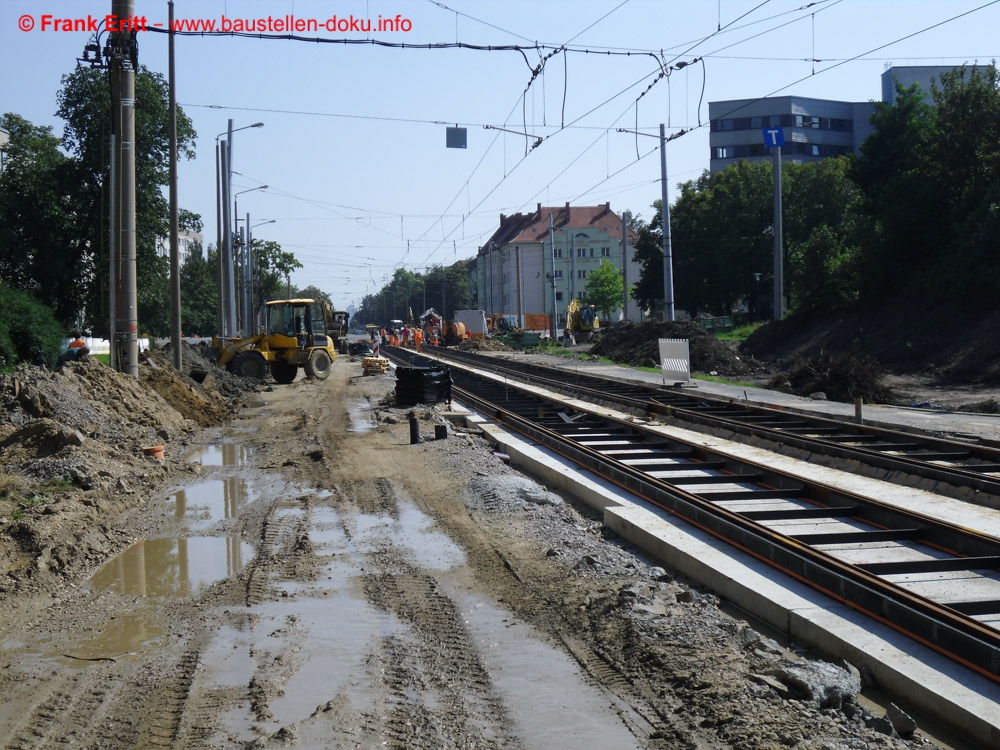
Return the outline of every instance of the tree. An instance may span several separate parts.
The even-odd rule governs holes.
[[[610,320],[612,311],[620,308],[622,303],[624,283],[620,269],[616,268],[608,259],[602,259],[600,266],[588,275],[585,282],[585,288],[587,295],[587,301],[601,311],[604,319]]]
[[[64,330],[53,314],[52,309],[32,295],[23,291],[11,288],[0,282],[0,371],[12,371],[19,362],[53,367],[63,347]],[[23,321],[30,321],[31,325],[24,325]]]
[[[182,330],[186,335],[197,334],[203,336],[218,334],[218,285],[216,280],[217,266],[217,259],[214,247],[209,247],[207,257],[203,257],[199,244],[187,258],[181,268],[181,310]]]
[[[298,296],[309,299],[322,300],[328,303],[332,310],[335,306],[330,295],[314,286],[310,285],[298,291]]]
[[[31,294],[54,312],[56,318],[67,328],[74,326],[83,307],[89,283],[95,274],[89,251],[77,191],[79,172],[76,165],[59,151],[59,141],[51,132],[51,128],[35,126],[17,115],[9,113],[0,118],[0,125],[9,132],[10,138],[6,153],[6,168],[0,176],[0,279],[10,287]]]
[[[290,281],[290,272],[303,267],[292,253],[283,251],[280,244],[274,241],[253,240],[252,251],[257,272],[257,291],[254,303],[261,305],[268,300],[292,297],[294,289]]]
[[[849,176],[851,160],[847,157],[824,159],[815,163],[785,165],[783,172],[783,222],[786,257],[785,291],[789,301],[788,308],[805,310],[838,307],[856,298],[859,286],[858,269],[860,257],[860,244],[868,223],[861,209],[861,192]]]
[[[940,236],[941,206],[937,203],[936,188],[927,171],[927,147],[935,127],[934,109],[924,102],[924,93],[917,84],[905,89],[897,84],[895,102],[891,105],[878,103],[870,120],[875,129],[861,145],[859,157],[852,163],[851,176],[862,192],[862,208],[875,224],[865,244],[861,278],[866,281],[862,294],[874,299],[900,282],[900,276],[908,276],[913,263],[922,263],[925,248]]]
[[[66,121],[62,144],[78,163],[77,220],[83,229],[89,275],[82,279],[87,299],[86,316],[92,329],[107,332],[109,323],[109,304],[105,271],[108,267],[109,233],[106,218],[109,214],[110,91],[104,71],[87,68],[79,68],[62,78],[62,88],[57,97],[57,114]],[[169,184],[169,113],[167,84],[162,76],[140,65],[135,78],[136,250],[137,262],[138,315],[141,328],[163,334],[169,331],[169,261],[156,255],[156,239],[168,235],[169,221],[168,203],[162,189]],[[178,158],[193,158],[196,134],[188,116],[177,107]]]

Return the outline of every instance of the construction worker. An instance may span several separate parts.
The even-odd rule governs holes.
[[[414,328],[413,333],[414,341],[414,345],[417,353],[420,353],[423,336],[423,331],[419,328]]]

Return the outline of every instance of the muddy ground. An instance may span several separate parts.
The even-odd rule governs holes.
[[[615,538],[588,507],[556,494],[509,466],[478,433],[450,426],[442,405],[403,409],[392,406],[393,375],[362,376],[360,361],[339,357],[329,379],[253,389],[214,367],[194,350],[185,350],[185,376],[158,352],[142,364],[138,381],[91,362],[69,365],[59,373],[28,369],[0,378],[0,695],[0,747],[441,748],[906,748],[934,746],[903,713],[874,707],[860,692],[871,689],[860,665],[830,664],[769,636],[701,590]],[[411,445],[410,414],[416,418],[422,441]],[[162,443],[162,461],[142,451]]]

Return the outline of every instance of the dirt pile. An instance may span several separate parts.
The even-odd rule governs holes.
[[[692,372],[717,375],[725,377],[770,376],[774,374],[774,369],[768,365],[744,354],[737,352],[734,347],[717,339],[714,335],[692,321],[678,321],[668,322],[650,321],[639,323],[624,321],[603,332],[589,352],[593,355],[607,358],[618,364],[655,368],[659,366],[658,339],[687,339],[689,343],[690,363]]]
[[[867,403],[884,404],[895,404],[905,400],[887,384],[885,372],[873,358],[843,352],[833,353],[824,350],[817,355],[794,363],[788,372],[776,375],[767,385],[771,389],[806,396],[821,394],[830,400],[849,403],[860,398]]]
[[[259,384],[236,377],[217,367],[201,348],[184,346],[184,375],[172,366],[170,349],[142,354],[137,378],[116,371],[92,359],[67,364],[55,372],[39,367],[26,367],[0,376],[0,513],[0,592],[17,590],[50,574],[66,575],[108,544],[101,529],[115,515],[144,500],[144,491],[165,481],[170,475],[192,470],[182,462],[160,461],[144,452],[144,448],[165,444],[167,456],[175,456],[197,430],[229,421],[247,393],[260,389]]]
[[[462,342],[457,348],[462,351],[478,352],[479,351],[513,351],[511,348],[498,339],[488,338],[476,338],[474,339],[468,339]]]

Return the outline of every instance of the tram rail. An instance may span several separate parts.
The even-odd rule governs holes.
[[[494,420],[784,572],[1000,683],[1000,539],[849,491],[794,475],[761,463],[685,441],[661,429],[571,406],[554,394],[547,397],[504,374],[476,372],[466,365],[451,367],[454,397]],[[402,364],[417,366],[431,362],[404,350],[391,350],[389,354]],[[960,578],[963,586],[947,585]]]

